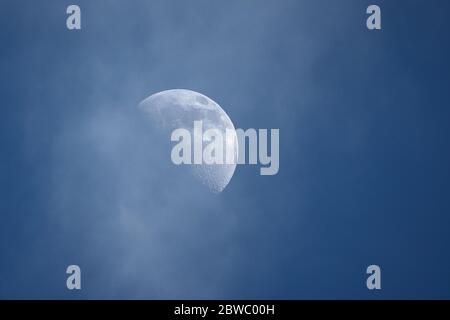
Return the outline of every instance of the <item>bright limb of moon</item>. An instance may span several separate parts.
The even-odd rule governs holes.
[[[216,193],[223,191],[230,181],[234,173],[238,156],[238,142],[233,123],[224,110],[214,101],[208,97],[200,93],[194,91],[182,89],[173,89],[156,93],[143,100],[139,105],[140,110],[149,115],[152,121],[161,132],[172,131],[179,128],[188,129],[194,138],[194,121],[202,121],[203,127],[203,132],[209,129],[219,130],[227,145],[223,148],[232,151],[234,160],[232,164],[195,164],[189,165],[191,174],[212,191]],[[232,132],[231,136],[226,134],[227,130]]]

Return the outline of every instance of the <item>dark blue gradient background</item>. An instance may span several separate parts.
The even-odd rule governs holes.
[[[333,299],[450,298],[450,125],[449,1],[293,1],[215,1],[75,1],[82,9],[82,31],[67,31],[65,24],[68,1],[0,1],[0,201],[0,298],[222,298]],[[238,128],[280,128],[280,170],[278,176],[260,176],[258,166],[239,166],[229,186],[216,196],[199,187],[178,181],[166,155],[160,155],[139,120],[136,105],[150,94],[170,88],[194,89],[214,99],[224,108]],[[365,270],[370,263],[382,266],[382,291],[367,291]],[[66,266],[78,263],[82,270],[82,291],[66,290]],[[369,31],[366,27],[366,7],[377,3],[382,9],[382,31]]]

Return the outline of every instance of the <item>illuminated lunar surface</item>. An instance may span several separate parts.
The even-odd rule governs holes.
[[[148,97],[139,104],[139,109],[149,116],[152,122],[158,130],[165,133],[170,132],[178,128],[183,128],[189,130],[191,134],[193,148],[194,126],[194,121],[203,121],[203,132],[209,129],[214,129],[220,131],[227,145],[226,148],[233,151],[234,164],[200,164],[184,165],[189,167],[189,172],[204,185],[213,192],[217,193],[223,191],[230,181],[235,171],[238,154],[238,142],[234,126],[231,120],[225,112],[216,102],[204,95],[194,91],[182,89],[173,89],[159,92]],[[233,130],[232,136],[225,140],[227,129]],[[209,142],[203,140],[203,148]]]

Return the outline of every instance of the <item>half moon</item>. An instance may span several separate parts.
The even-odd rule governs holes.
[[[202,121],[203,127],[203,132],[209,129],[214,129],[219,131],[224,139],[225,147],[226,150],[232,150],[234,160],[232,164],[196,164],[188,165],[190,173],[198,180],[209,189],[216,193],[223,191],[230,181],[234,173],[238,157],[238,142],[233,123],[224,110],[214,101],[208,97],[200,93],[194,91],[182,89],[173,89],[155,93],[144,100],[138,105],[139,109],[149,116],[158,131],[165,133],[171,132],[176,129],[181,128],[187,129],[191,133],[191,137],[194,137],[194,121]],[[227,128],[232,135],[226,135]],[[208,142],[204,140],[203,146]]]

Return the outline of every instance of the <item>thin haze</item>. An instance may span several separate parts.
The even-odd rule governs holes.
[[[65,26],[67,1],[3,1],[0,16],[0,70],[2,106],[0,125],[2,200],[0,206],[0,298],[449,298],[450,273],[450,259],[442,253],[449,251],[449,176],[448,119],[449,83],[448,2],[377,1],[382,9],[382,31],[368,31],[365,26],[367,3],[359,1],[253,1],[76,1],[82,11],[82,31],[68,31]],[[137,104],[152,93],[173,88],[184,88],[201,92],[219,103],[238,128],[280,128],[280,172],[274,176],[259,176],[259,166],[239,166],[226,190],[215,196],[172,166],[165,139],[153,139],[151,129],[138,112]],[[383,291],[375,295],[365,288],[366,266],[379,263],[383,271]],[[82,267],[82,291],[67,291],[65,269],[72,263]]]

